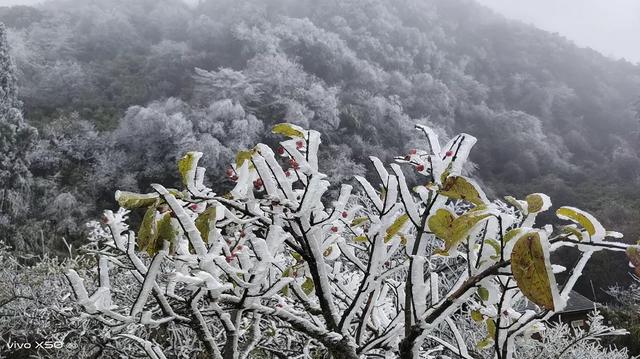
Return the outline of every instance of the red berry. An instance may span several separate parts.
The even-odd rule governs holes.
[[[245,231],[243,230],[241,231],[240,232],[240,236],[242,239],[245,235]],[[241,245],[238,245],[237,248],[241,247]]]
[[[189,205],[189,209],[192,209],[190,210],[195,211],[198,207],[198,205],[194,203],[194,204]]]
[[[290,159],[289,162],[290,166],[295,169],[298,169],[299,167],[299,165],[295,159]]]
[[[415,155],[417,152],[417,150],[415,149],[411,149],[409,152],[410,155]]]
[[[290,171],[287,170],[285,173],[286,178],[287,177],[290,177],[291,175]]]
[[[449,157],[453,155],[453,151],[447,151],[446,153],[446,157]]]
[[[298,140],[296,143],[297,150],[298,149],[300,149],[304,147],[304,142],[302,140]]]
[[[237,181],[238,180],[238,176],[234,175],[231,177],[229,178],[233,181]]]
[[[348,217],[348,213],[345,211],[343,211],[341,215],[342,215],[343,218],[347,218]]]
[[[229,263],[233,261],[233,260],[236,256],[235,254],[231,254],[231,255],[225,257],[226,262]]]
[[[102,215],[101,218],[101,223],[106,224],[110,223],[109,222],[109,220],[107,216],[106,215]]]
[[[415,167],[416,171],[420,172],[424,171],[425,167],[423,164],[420,164]]]
[[[283,155],[284,155],[285,151],[285,150],[283,146],[279,146],[277,149],[278,154]]]
[[[338,229],[336,226],[332,226],[331,229],[331,231],[335,233],[336,231],[337,233]]]
[[[262,179],[259,178],[257,179],[253,182],[253,184],[256,189],[260,189],[263,185],[263,183]]]
[[[232,168],[227,168],[226,173],[227,177],[230,177],[234,176],[235,172]]]
[[[409,161],[411,160],[411,156],[407,155],[404,157],[404,160]]]

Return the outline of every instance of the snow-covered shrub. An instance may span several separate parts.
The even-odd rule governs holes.
[[[600,342],[603,337],[622,335],[629,334],[624,330],[618,330],[604,324],[603,322],[604,318],[597,310],[589,314],[587,322],[586,329],[578,328],[572,328],[568,325],[564,323],[557,323],[547,326],[545,331],[541,331],[541,340],[522,340],[526,338],[518,339],[517,357],[549,359],[554,358],[568,358],[597,359],[605,357],[609,359],[625,359],[629,357],[627,349],[605,348]]]
[[[154,183],[152,193],[115,192],[121,210],[105,212],[106,231],[97,237],[99,277],[96,290],[88,290],[75,269],[66,272],[78,300],[87,315],[113,328],[113,337],[138,343],[151,358],[200,355],[215,358],[243,358],[256,356],[356,358],[366,356],[432,358],[445,354],[471,359],[473,351],[502,359],[518,357],[519,350],[537,350],[523,347],[532,334],[544,328],[543,322],[565,306],[568,296],[593,252],[603,249],[625,251],[627,246],[606,237],[620,238],[620,233],[607,231],[592,215],[573,207],[559,207],[557,216],[571,224],[557,228],[536,223],[536,216],[552,207],[548,196],[535,192],[522,200],[490,201],[474,180],[463,175],[461,170],[476,139],[468,134],[460,134],[442,146],[432,129],[416,126],[426,135],[425,148],[412,150],[387,168],[378,158],[370,157],[378,178],[376,186],[360,175],[355,177],[363,192],[352,195],[353,187],[343,184],[336,199],[326,197],[330,185],[318,164],[319,132],[281,123],[272,132],[288,137],[275,151],[263,144],[239,153],[226,173],[235,186],[229,193],[219,194],[204,184],[205,169],[197,166],[202,153],[189,151],[177,164],[185,188],[173,189]],[[550,253],[564,246],[575,247],[582,255],[561,288],[556,283],[554,273],[565,269],[550,263]],[[127,219],[130,210],[145,212],[138,231],[130,230]],[[114,273],[129,272],[135,280],[123,288],[113,281]],[[411,189],[404,176],[404,171],[416,170],[421,183]],[[468,330],[484,334],[468,343]],[[525,305],[533,302],[535,311]]]

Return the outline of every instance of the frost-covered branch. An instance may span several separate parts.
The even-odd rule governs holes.
[[[182,335],[172,348],[192,345],[185,337],[197,338],[195,349],[213,358],[245,358],[258,353],[280,357],[324,353],[336,358],[398,355],[404,358],[432,357],[438,353],[452,353],[464,358],[473,357],[476,349],[501,359],[515,357],[524,338],[538,329],[546,318],[562,309],[592,252],[603,249],[626,250],[626,245],[605,238],[619,235],[605,230],[590,214],[569,206],[557,209],[558,218],[572,222],[565,227],[535,226],[537,215],[551,208],[550,198],[538,192],[522,200],[490,201],[476,182],[463,174],[464,164],[476,139],[463,133],[442,146],[434,132],[426,127],[419,128],[427,137],[427,150],[412,150],[388,168],[381,160],[371,157],[377,180],[356,177],[361,193],[343,184],[337,198],[328,197],[330,185],[317,162],[321,134],[288,124],[277,124],[272,132],[287,137],[275,151],[263,144],[239,153],[226,174],[235,185],[229,193],[219,194],[204,185],[204,169],[197,166],[202,153],[190,152],[177,163],[184,189],[172,189],[154,183],[152,193],[144,194],[117,191],[116,198],[123,210],[104,214],[110,236],[98,241],[99,282],[92,295],[78,274],[71,270],[67,274],[77,298],[89,317],[117,327],[172,328]],[[557,286],[549,254],[568,245],[582,252],[581,259],[573,269],[568,281]],[[108,273],[130,271],[136,280],[132,296],[122,298]],[[471,322],[486,329],[486,335],[471,345],[465,332]],[[138,232],[129,231],[126,213],[138,209],[143,215]],[[422,184],[411,187],[404,173],[412,168]],[[139,336],[143,345],[150,343],[155,354],[162,344]],[[536,309],[525,309],[524,301],[532,302]]]

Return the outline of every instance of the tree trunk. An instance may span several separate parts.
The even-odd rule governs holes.
[[[413,350],[414,345],[416,340],[421,336],[422,330],[415,326],[412,326],[408,332],[405,338],[400,342],[399,346],[400,358],[405,359],[414,359]]]
[[[356,353],[356,349],[354,344],[349,337],[343,337],[339,342],[333,343],[328,348],[331,358],[336,359],[357,359],[361,357]]]

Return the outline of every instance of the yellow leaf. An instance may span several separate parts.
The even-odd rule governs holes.
[[[165,213],[158,221],[157,225],[158,231],[158,235],[155,242],[155,246],[151,246],[151,245],[147,248],[147,252],[151,255],[153,255],[163,248],[164,242],[166,240],[171,244],[171,248],[175,246],[178,232],[177,228],[175,227],[170,213]]]
[[[436,213],[428,218],[428,226],[431,232],[432,232],[438,237],[442,239],[451,238],[452,224],[455,218],[455,216],[446,209],[441,208],[436,211]]]
[[[363,224],[368,221],[368,217],[357,217],[353,219],[351,223],[351,227],[356,227]]]
[[[484,242],[489,245],[493,248],[496,254],[500,254],[501,248],[501,246],[499,242],[493,239],[485,239],[485,241]]]
[[[367,237],[365,235],[361,235],[354,238],[355,243],[356,242],[362,243],[367,242]]]
[[[605,233],[606,233],[604,228],[593,216],[586,212],[576,208],[570,207],[560,207],[556,212],[557,216],[561,219],[570,220],[581,225],[587,232],[591,237],[604,237]]]
[[[492,318],[488,318],[486,321],[487,327],[488,337],[492,337],[491,338],[495,337],[496,331],[496,326],[495,322]]]
[[[472,310],[471,313],[471,317],[475,322],[479,322],[483,320],[483,316],[481,312],[477,310]]]
[[[145,213],[138,232],[137,240],[138,250],[145,250],[150,243],[155,243],[158,234],[157,231],[157,227],[155,218],[156,214],[156,206],[150,206]]]
[[[634,266],[634,270],[636,274],[636,275],[640,276],[640,246],[636,245],[632,245],[634,246],[629,246],[626,251],[626,254],[628,258],[630,263]]]
[[[505,245],[507,243],[515,237],[523,232],[523,229],[521,228],[516,228],[508,231],[507,232],[504,236],[503,239]]]
[[[523,211],[524,211],[524,209],[521,203],[515,198],[511,196],[507,196],[505,197],[504,197],[507,202],[517,208],[518,210]]]
[[[489,299],[489,292],[486,288],[482,287],[479,287],[477,291],[478,294],[481,300],[486,301]]]
[[[528,207],[528,213],[538,213],[547,210],[551,206],[551,202],[548,196],[544,194],[540,193],[535,193],[527,196],[525,200],[526,200]]]
[[[115,198],[121,208],[132,209],[151,206],[158,200],[159,194],[155,193],[141,194],[125,191],[119,191],[119,190],[115,192]]]
[[[538,232],[531,232],[520,237],[514,246],[511,256],[511,262],[512,272],[518,286],[522,292],[529,300],[546,309],[551,310],[555,310],[555,299],[557,295],[557,289],[550,262],[546,239],[543,240]]]
[[[280,123],[275,125],[272,129],[272,133],[276,134],[280,134],[288,137],[295,138],[301,138],[305,136],[301,129],[297,126],[287,123]]]
[[[488,337],[483,339],[476,344],[477,348],[481,349],[485,349],[490,347],[493,343],[493,339]]]
[[[245,161],[250,161],[251,161],[252,157],[255,152],[255,150],[251,149],[253,150],[240,151],[237,153],[236,158],[236,168],[240,168]],[[254,168],[253,164],[250,162],[249,165],[249,169]]]
[[[406,246],[408,241],[406,237],[402,235],[400,235],[400,244],[404,246]]]
[[[203,153],[199,152],[195,152],[191,151],[184,155],[178,162],[178,168],[183,184],[188,187],[193,181],[195,177],[195,170],[196,172],[198,162]]]
[[[323,253],[324,258],[325,257],[329,256],[332,252],[333,251],[333,247],[332,246],[328,246],[330,247],[327,247]]]
[[[385,237],[384,238],[384,242],[386,243],[390,241],[396,234],[398,234],[405,224],[408,221],[409,217],[407,214],[403,214],[397,218],[396,219],[391,225],[391,226],[387,228]]]
[[[306,278],[301,287],[304,293],[307,295],[311,294],[315,288],[314,283],[311,277],[306,277]]]
[[[491,213],[475,212],[468,212],[452,220],[453,215],[444,209],[438,209],[435,215],[429,218],[428,222],[429,228],[437,236],[444,241],[445,249],[437,249],[434,253],[444,255],[449,255],[451,249],[456,249],[459,244],[466,238],[473,227],[481,221],[491,216]]]
[[[211,230],[215,225],[216,217],[216,208],[217,207],[213,206],[208,208],[198,216],[194,222],[196,227],[200,233],[202,238],[205,243],[208,243],[209,238],[209,234]]]
[[[454,199],[461,199],[477,205],[485,204],[487,200],[481,189],[474,183],[472,181],[461,176],[451,176],[446,178],[439,193],[447,197]]]
[[[575,227],[575,225],[567,225],[569,226],[564,226],[561,228],[561,232],[568,235],[572,235],[576,236],[579,241],[583,241],[583,236],[582,232]]]

